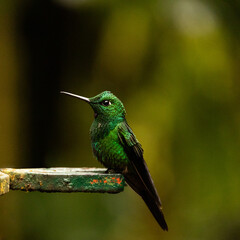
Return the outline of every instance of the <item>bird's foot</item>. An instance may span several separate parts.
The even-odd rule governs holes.
[[[108,168],[105,172],[105,173],[112,174],[110,173],[114,173],[116,172],[112,169]]]

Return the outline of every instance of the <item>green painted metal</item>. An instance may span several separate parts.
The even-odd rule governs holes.
[[[121,174],[113,173],[105,173],[106,169],[98,168],[49,168],[27,169],[17,169],[7,168],[5,169],[0,169],[1,172],[7,174],[10,178],[10,189],[15,190],[30,191],[53,192],[88,192],[111,193],[118,193],[124,190],[125,183],[124,178]]]
[[[2,195],[8,192],[9,192],[9,175],[5,174],[1,172],[0,173],[0,195]]]

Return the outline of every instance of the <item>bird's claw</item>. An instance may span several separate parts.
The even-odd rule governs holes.
[[[104,172],[108,174],[114,173],[116,172],[112,169],[109,168]]]

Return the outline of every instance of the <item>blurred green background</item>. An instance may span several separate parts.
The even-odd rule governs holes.
[[[117,240],[123,239],[154,240],[158,239],[175,240],[196,240],[204,239],[233,240],[240,239],[240,113],[239,109],[240,99],[240,29],[240,2],[233,0],[227,1],[219,0],[203,1],[191,0],[151,1],[63,0],[47,1],[41,0],[25,1],[1,1],[0,10],[0,167],[72,167],[101,166],[92,155],[90,145],[89,130],[93,117],[92,109],[84,103],[60,94],[60,89],[89,97],[93,96],[104,90],[110,90],[122,100],[128,113],[127,120],[145,149],[145,157],[163,203],[164,211],[169,227],[168,233],[162,231],[140,198],[128,186],[122,194],[64,194],[28,193],[13,191],[0,197],[0,240],[52,239]]]

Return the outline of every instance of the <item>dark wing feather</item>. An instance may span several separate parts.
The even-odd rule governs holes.
[[[136,138],[133,132],[127,123],[128,122],[123,122],[119,125],[118,132],[119,138],[127,154],[130,161],[130,165],[125,173],[123,173],[125,178],[127,182],[133,189],[136,192],[141,196],[157,221],[164,230],[168,230],[168,228],[161,209],[161,202],[157,192],[145,161],[143,157],[143,150],[140,144]]]
[[[124,148],[128,155],[134,170],[133,175],[138,175],[138,176],[141,180],[145,188],[144,190],[146,190],[150,193],[157,203],[161,206],[161,202],[157,192],[145,161],[144,162],[143,154],[143,150],[140,143],[139,143],[130,127],[127,123],[128,122],[123,122],[119,127],[119,137],[124,146]]]

